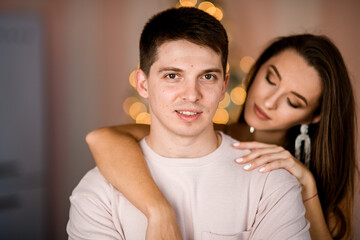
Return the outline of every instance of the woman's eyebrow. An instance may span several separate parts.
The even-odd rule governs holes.
[[[281,80],[281,76],[278,71],[276,67],[274,65],[270,65],[270,68],[272,68],[280,80]]]

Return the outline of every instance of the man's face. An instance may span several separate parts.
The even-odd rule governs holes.
[[[223,68],[221,62],[221,56],[210,48],[205,46],[198,45],[185,40],[178,40],[174,41],[167,41],[158,47],[157,56],[157,60],[152,64],[148,77],[139,69],[136,76],[137,84],[137,89],[140,95],[149,99],[149,104],[151,116],[151,131],[166,131],[163,133],[168,133],[186,137],[197,136],[205,131],[213,131],[212,120],[219,102],[223,99],[228,80],[228,75],[224,81]]]

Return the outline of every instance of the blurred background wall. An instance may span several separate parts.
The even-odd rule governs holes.
[[[35,0],[0,0],[0,9],[0,176],[0,239],[66,239],[65,227],[68,217],[69,202],[68,198],[72,190],[87,171],[95,165],[84,139],[88,131],[102,126],[134,122],[123,110],[123,102],[130,96],[134,95],[134,90],[129,83],[129,75],[138,65],[138,41],[143,26],[148,18],[159,11],[177,4],[176,0]],[[356,96],[358,117],[360,98],[360,2],[356,0],[261,0],[257,1],[235,0],[217,0],[212,2],[224,12],[222,21],[229,33],[230,39],[230,62],[235,65],[245,56],[256,58],[271,39],[277,36],[305,32],[328,35],[335,43],[342,53],[349,70]],[[360,223],[359,203],[355,208],[355,225]],[[355,236],[360,240],[360,231],[355,227]],[[357,203],[360,197],[357,190]]]

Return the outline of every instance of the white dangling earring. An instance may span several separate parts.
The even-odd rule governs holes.
[[[311,142],[310,138],[308,134],[308,125],[306,124],[302,124],[300,128],[300,133],[297,137],[295,141],[295,157],[299,160],[300,160],[301,154],[301,147],[303,141],[304,143],[304,148],[305,162],[305,166],[309,168],[311,151]]]
[[[250,126],[250,133],[254,133],[255,130],[254,127]]]

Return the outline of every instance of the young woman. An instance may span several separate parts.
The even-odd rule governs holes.
[[[257,170],[261,172],[266,172],[283,167],[296,177],[303,187],[302,193],[307,219],[311,222],[310,232],[312,239],[351,239],[352,211],[356,169],[355,148],[355,110],[352,89],[346,67],[339,51],[327,37],[305,34],[279,38],[264,51],[254,65],[248,75],[248,93],[244,110],[237,123],[222,129],[228,134],[241,141],[233,147],[244,149],[252,149],[251,153],[235,161],[243,166],[245,171]],[[156,185],[147,169],[145,161],[137,142],[148,134],[149,128],[144,125],[126,125],[99,129],[89,133],[86,139],[102,174],[117,188],[140,210],[146,215],[149,221],[147,235],[149,239],[180,239],[181,235],[176,222],[176,218],[173,210]]]

